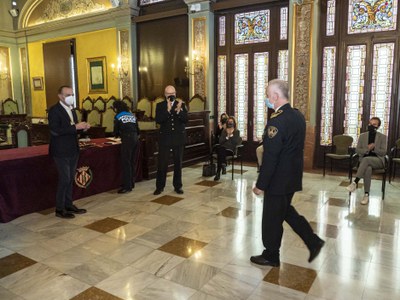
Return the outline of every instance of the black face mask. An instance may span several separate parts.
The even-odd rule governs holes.
[[[233,122],[228,122],[226,126],[228,128],[233,128],[234,126]]]
[[[372,125],[368,125],[368,131],[376,131],[378,128]]]
[[[168,97],[169,101],[172,102],[176,99],[176,97],[172,95],[171,95],[169,96]]]
[[[222,124],[225,124],[227,122],[227,118],[222,118],[221,121]]]

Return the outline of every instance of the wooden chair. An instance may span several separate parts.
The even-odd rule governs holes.
[[[228,149],[224,150],[227,152],[226,159],[227,163],[232,165],[232,181],[234,178],[234,169],[235,161],[239,160],[240,161],[241,171],[241,176],[243,173],[243,158],[242,154],[243,144],[239,144],[241,145],[237,145],[235,151]],[[215,144],[212,149],[212,152],[210,161],[212,162],[217,159],[217,155],[216,151],[217,149],[220,145],[219,144]]]
[[[106,111],[108,108],[112,108],[114,103],[117,99],[113,96],[111,96],[106,102]]]
[[[323,176],[325,176],[326,158],[329,158],[331,163],[331,173],[332,171],[332,161],[335,160],[348,160],[349,162],[349,179],[351,176],[352,152],[351,148],[350,148],[353,142],[353,138],[351,136],[343,135],[335,135],[333,138],[332,148],[330,153],[324,153],[323,168]]]
[[[372,175],[381,175],[382,177],[382,183],[381,188],[382,196],[382,200],[384,200],[385,196],[385,194],[386,180],[389,167],[389,156],[385,154],[385,160],[384,167],[380,169],[373,169],[372,171]],[[356,152],[352,157],[351,162],[351,167],[349,171],[350,177],[350,182],[352,182],[352,176],[353,172],[357,172],[357,171],[359,164],[359,156]]]
[[[95,108],[100,112],[104,112],[106,109],[106,104],[105,100],[101,97],[98,97],[93,103],[93,108]]]
[[[15,142],[15,147],[20,148],[27,147],[31,146],[31,134],[30,129],[27,125],[21,124],[16,127],[12,129],[12,132],[13,138]]]
[[[400,139],[399,139],[395,142],[395,146],[391,148],[390,153],[390,164],[389,179],[389,183],[391,183],[391,180],[395,178],[396,168],[397,164],[400,164]]]
[[[91,111],[93,108],[93,101],[89,96],[83,100],[81,108],[87,111]]]
[[[101,113],[96,109],[92,109],[94,110],[89,111],[87,115],[87,122],[92,126],[100,126],[101,124]]]
[[[204,111],[205,109],[206,100],[198,94],[196,94],[189,100],[188,107],[188,111],[193,112]]]
[[[78,109],[75,109],[75,114],[76,112],[78,122],[81,122],[82,120],[82,111]]]
[[[112,134],[114,130],[114,119],[116,114],[112,108],[107,108],[105,112],[102,115],[102,122],[101,126],[107,128],[105,129],[106,135],[112,135]]]
[[[127,104],[128,108],[132,111],[133,107],[133,103],[131,98],[127,96],[124,96],[122,100],[123,102]]]
[[[8,98],[2,102],[2,111],[4,115],[17,114],[19,114],[18,105],[17,101],[10,99],[12,98]]]
[[[148,118],[150,118],[152,113],[152,104],[149,100],[149,99],[145,97],[139,100],[137,106],[137,110],[139,110],[144,111],[144,115]]]
[[[151,118],[155,119],[156,115],[156,108],[157,104],[165,100],[165,97],[163,96],[158,96],[152,103],[152,107]]]

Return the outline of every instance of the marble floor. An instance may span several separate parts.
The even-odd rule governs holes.
[[[53,209],[23,216],[8,223],[0,224],[0,299],[52,299],[168,299],[310,299],[400,299],[400,180],[387,185],[385,200],[381,199],[380,180],[373,180],[369,206],[359,205],[363,194],[360,189],[350,197],[344,187],[348,184],[345,176],[338,176],[304,173],[304,190],[296,194],[292,204],[307,218],[314,229],[327,242],[319,255],[311,264],[307,262],[309,252],[300,239],[286,223],[281,252],[281,266],[277,268],[258,266],[250,263],[249,257],[262,252],[261,231],[262,198],[251,194],[257,174],[255,167],[245,166],[244,175],[236,174],[232,182],[230,173],[221,177],[219,183],[201,176],[201,164],[183,169],[184,195],[178,195],[173,191],[171,174],[167,179],[167,187],[162,195],[154,196],[155,180],[139,182],[133,192],[121,195],[112,191],[76,201],[77,206],[88,209],[88,213],[69,220],[55,218]]]

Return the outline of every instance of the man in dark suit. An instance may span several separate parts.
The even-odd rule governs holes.
[[[266,127],[266,135],[263,141],[264,150],[263,161],[269,162],[261,165],[259,176],[253,192],[258,195],[264,192],[262,227],[262,238],[265,249],[261,255],[250,257],[251,262],[261,265],[280,266],[280,249],[283,232],[283,221],[287,222],[302,239],[307,246],[310,252],[309,262],[313,261],[325,243],[313,231],[307,220],[297,212],[291,204],[294,192],[302,190],[303,161],[306,124],[303,116],[299,111],[292,108],[288,102],[289,94],[288,85],[286,81],[276,79],[269,82],[267,89],[267,105],[275,110]]]
[[[188,119],[187,110],[184,103],[180,100],[176,99],[176,89],[172,86],[167,86],[165,89],[165,101],[158,103],[156,107],[156,122],[160,124],[158,146],[158,165],[156,183],[156,189],[153,195],[157,195],[163,192],[166,182],[166,177],[170,152],[172,149],[174,166],[173,184],[175,192],[179,194],[183,194],[182,185],[182,161],[183,151],[186,139],[185,125]]]
[[[72,88],[68,86],[63,86],[59,88],[58,94],[59,102],[50,108],[48,115],[50,134],[49,154],[51,155],[55,162],[59,176],[56,197],[56,209],[55,213],[57,217],[64,218],[74,218],[76,214],[86,213],[86,210],[77,208],[72,202],[72,194],[74,178],[79,156],[79,147],[77,135],[77,130],[86,130],[90,128],[89,124],[85,122],[78,122],[76,113],[73,109],[74,103],[74,96]]]

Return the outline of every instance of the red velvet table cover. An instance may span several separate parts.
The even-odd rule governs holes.
[[[58,177],[56,167],[53,160],[48,154],[48,145],[41,145],[32,147],[3,150],[0,151],[0,222],[8,222],[22,215],[47,209],[55,206],[55,200]],[[80,156],[78,164],[78,169],[82,167],[89,167],[93,178],[85,189],[74,184],[73,196],[74,200],[115,189],[120,187],[122,173],[120,157],[120,144],[113,145],[105,144],[106,139],[96,139],[91,141],[96,146],[81,150]],[[136,164],[136,181],[140,181],[142,178],[141,166],[142,154],[139,147],[137,147]]]

